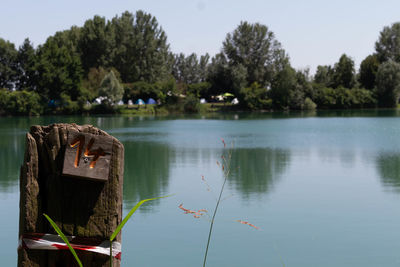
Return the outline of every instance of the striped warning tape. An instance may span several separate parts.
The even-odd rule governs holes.
[[[19,248],[28,249],[53,250],[68,250],[69,248],[60,236],[52,234],[28,233],[21,236],[19,240]],[[110,241],[103,241],[97,238],[91,238],[71,236],[66,236],[72,247],[76,250],[88,251],[102,254],[109,255],[110,253]],[[112,252],[113,256],[117,259],[121,259],[121,244],[118,242],[112,242]]]

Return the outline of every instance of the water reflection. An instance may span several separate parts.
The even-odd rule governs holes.
[[[18,190],[19,174],[19,170],[23,160],[24,155],[25,139],[25,135],[18,130],[10,129],[11,130],[6,132],[2,130],[0,141],[0,192],[15,192]]]
[[[257,148],[240,148],[234,150],[232,156],[232,175],[230,180],[228,180],[233,187],[240,192],[244,199],[248,199],[255,194],[263,194],[270,191],[274,186],[288,166],[291,158],[289,150],[264,148],[265,149]]]
[[[152,142],[148,142],[124,141],[125,151],[124,192],[124,202],[125,208],[130,208],[139,201],[146,198],[150,198],[164,195],[168,185],[170,169],[170,161],[173,156],[168,145]],[[152,206],[158,203],[157,201],[151,201],[140,209],[143,211],[149,211]]]
[[[378,156],[376,160],[377,170],[379,173],[383,186],[390,191],[394,191],[395,192],[400,193],[400,154],[389,153],[385,153]]]

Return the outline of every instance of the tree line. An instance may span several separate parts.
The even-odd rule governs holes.
[[[0,114],[13,114],[79,113],[89,104],[100,97],[102,104],[93,106],[92,110],[113,111],[116,103],[153,98],[163,105],[181,105],[195,112],[200,97],[212,101],[217,94],[230,93],[237,97],[241,108],[250,110],[329,109],[383,107],[396,107],[400,94],[400,22],[384,27],[375,44],[375,52],[364,59],[357,73],[353,59],[344,53],[334,65],[318,66],[315,75],[311,76],[308,70],[295,70],[290,63],[290,58],[271,30],[265,25],[243,21],[231,32],[227,34],[217,55],[175,54],[171,52],[166,34],[154,16],[140,10],[134,14],[127,11],[109,20],[99,15],[89,19],[80,27],[74,26],[67,30],[57,32],[35,48],[28,38],[17,49],[13,43],[0,38],[0,104]]]

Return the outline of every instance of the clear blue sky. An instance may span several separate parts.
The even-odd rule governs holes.
[[[219,52],[226,34],[234,30],[241,20],[266,24],[281,43],[291,59],[292,66],[298,69],[309,66],[313,74],[318,65],[334,64],[344,52],[354,59],[357,68],[362,60],[374,51],[374,45],[382,28],[400,20],[400,1],[390,0],[373,1],[369,0],[338,0],[334,1],[314,0],[305,1],[293,0],[193,0],[129,0],[78,0],[61,1],[43,0],[1,0],[0,37],[15,43],[17,48],[27,36],[36,46],[43,43],[47,37],[58,31],[70,28],[73,25],[81,26],[88,19],[96,15],[104,16],[107,20],[127,10],[133,13],[137,10],[141,9],[155,16],[167,34],[172,51],[177,52],[203,54],[207,52],[211,55]]]

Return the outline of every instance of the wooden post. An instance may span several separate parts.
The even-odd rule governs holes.
[[[47,126],[32,126],[26,137],[26,146],[24,162],[21,168],[20,179],[20,211],[19,236],[29,233],[56,233],[42,214],[46,212],[56,223],[65,235],[108,240],[110,236],[122,219],[122,200],[124,157],[124,149],[122,144],[115,138],[105,132],[90,125],[62,124],[55,124]],[[34,250],[19,248],[18,253],[18,266],[22,267],[41,266],[77,266],[72,254],[67,250]],[[76,251],[84,267],[93,266],[110,266],[109,256],[85,251]],[[120,261],[114,258],[113,266],[120,266]],[[115,240],[121,242],[120,233]]]

